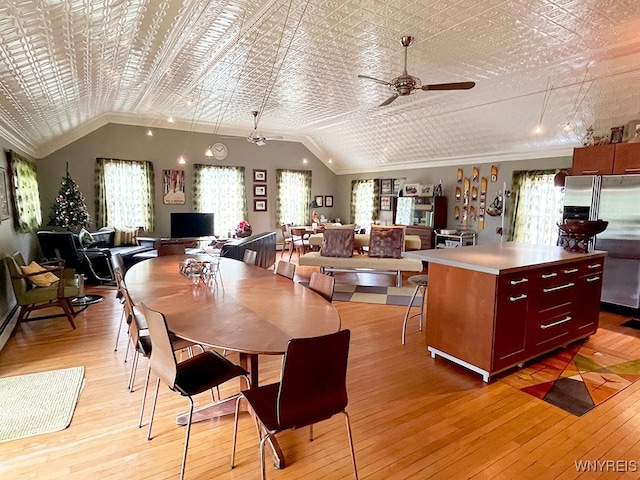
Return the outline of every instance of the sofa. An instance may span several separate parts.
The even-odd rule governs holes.
[[[411,258],[405,258],[402,254],[405,248],[405,242],[404,227],[372,227],[368,247],[368,253],[354,254],[355,237],[353,229],[325,229],[322,245],[319,251],[310,252],[301,256],[298,261],[299,266],[315,266],[320,267],[321,272],[360,272],[395,275],[396,280],[396,287],[402,287],[402,271],[421,272],[424,266],[420,260]]]
[[[257,251],[256,265],[266,269],[271,267],[275,264],[276,256],[276,231],[272,232],[266,232],[245,237],[231,240],[225,243],[222,247],[220,257],[232,258],[241,261],[243,260],[244,252],[246,249]]]

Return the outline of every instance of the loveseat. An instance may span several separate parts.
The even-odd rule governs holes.
[[[372,227],[370,237],[368,253],[354,254],[354,230],[347,227],[338,229],[325,229],[323,236],[323,242],[319,252],[310,252],[301,256],[298,261],[299,266],[319,266],[322,272],[359,272],[394,275],[396,279],[396,287],[402,287],[402,271],[420,272],[424,267],[419,259],[405,258],[401,255],[405,248],[404,227]]]
[[[271,267],[275,264],[276,256],[276,232],[266,232],[242,238],[231,240],[225,243],[221,250],[220,256],[243,261],[244,251],[248,249],[253,250],[257,252],[256,265],[266,269]]]

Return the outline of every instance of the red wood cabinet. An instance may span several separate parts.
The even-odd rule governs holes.
[[[615,144],[615,153],[612,174],[640,174],[640,143],[628,143],[624,144]]]
[[[574,149],[572,168],[572,175],[597,175],[620,174],[640,174],[640,142],[638,143],[626,143],[602,145],[590,147],[578,148]]]
[[[612,174],[614,161],[615,149],[615,144],[609,144],[607,145],[601,145],[579,148],[574,148],[572,168],[572,175],[597,175]]]
[[[429,267],[429,284],[439,287],[428,289],[426,342],[433,357],[440,355],[481,374],[485,380],[502,371],[594,333],[598,326],[604,255],[530,267],[513,274],[496,275],[433,263]]]

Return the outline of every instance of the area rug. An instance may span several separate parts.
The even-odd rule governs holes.
[[[640,359],[626,358],[618,352],[598,348],[587,341],[582,341],[548,356],[535,363],[501,379],[501,381],[562,409],[576,416],[581,416],[640,379]]]
[[[362,286],[336,283],[334,289],[333,301],[344,302],[352,302],[381,304],[407,306],[411,300],[412,295],[415,287],[370,286]],[[419,307],[422,301],[421,288],[413,303],[413,307]],[[299,282],[307,287],[309,282]]]
[[[84,366],[76,367],[39,373],[0,378],[0,442],[2,442],[65,429],[70,424],[84,380]]]

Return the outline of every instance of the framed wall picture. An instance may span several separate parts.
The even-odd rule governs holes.
[[[392,194],[393,192],[393,179],[381,179],[380,182],[380,194],[385,195]]]
[[[254,204],[254,211],[257,212],[266,212],[267,210],[267,201],[265,200],[259,199],[255,199],[253,200]]]
[[[253,186],[253,193],[254,197],[266,197],[267,195],[267,185],[263,185],[255,184]]]
[[[393,179],[393,187],[392,194],[397,195],[400,193],[403,184],[405,179],[403,178],[395,178],[397,179]]]
[[[8,195],[7,185],[7,181],[4,168],[0,168],[0,220],[7,220],[10,215]]]
[[[322,195],[318,195],[314,197],[314,200],[317,205],[317,207],[323,207],[324,204],[323,199],[324,198]]]
[[[253,171],[253,181],[256,182],[267,182],[267,170],[255,169]]]
[[[433,194],[434,185],[432,184],[421,184],[420,187],[420,195],[423,196],[432,196]]]
[[[185,204],[185,174],[184,170],[163,170],[163,203],[169,205],[181,205]]]
[[[420,189],[420,184],[416,184],[413,183],[409,184],[404,184],[403,187],[403,195],[406,196],[415,196],[419,195]]]
[[[334,207],[333,206],[333,196],[331,195],[325,195],[324,198],[324,206],[328,208]]]
[[[381,196],[380,199],[380,210],[383,211],[391,211],[391,197],[389,196]]]

